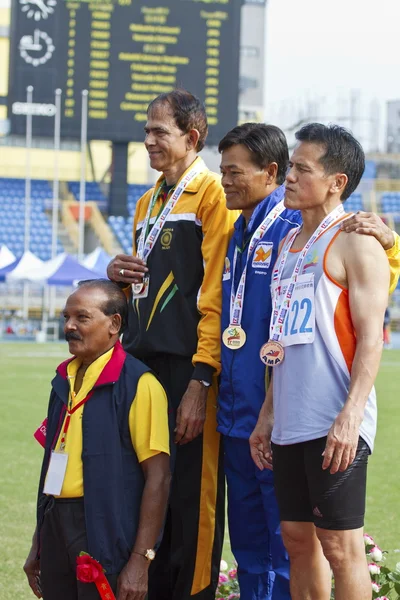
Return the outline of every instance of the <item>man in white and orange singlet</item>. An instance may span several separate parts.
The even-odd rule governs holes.
[[[367,460],[373,449],[377,417],[374,381],[378,371],[382,348],[382,326],[389,290],[389,267],[385,252],[375,238],[341,231],[341,223],[346,216],[342,204],[356,188],[364,169],[364,154],[360,144],[342,127],[308,124],[296,134],[298,143],[292,156],[286,180],[286,208],[302,210],[303,227],[290,233],[284,241],[272,276],[273,312],[269,339],[260,354],[268,365],[274,364],[273,379],[250,442],[253,459],[260,468],[273,468],[283,539],[291,561],[290,585],[292,600],[329,600],[331,591],[331,568],[335,577],[335,600],[370,600],[372,595],[363,542]]]

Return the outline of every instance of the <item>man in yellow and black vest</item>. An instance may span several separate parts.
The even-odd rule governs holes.
[[[214,600],[223,540],[224,502],[223,469],[219,435],[216,431],[216,413],[217,379],[220,369],[221,276],[227,247],[238,212],[228,212],[219,176],[209,171],[198,153],[204,146],[208,130],[205,110],[197,98],[182,89],[157,97],[149,106],[145,134],[145,143],[151,166],[162,173],[154,188],[146,193],[139,201],[135,213],[133,237],[134,256],[118,255],[108,266],[108,277],[129,289],[129,309],[128,328],[123,339],[123,348],[151,368],[159,377],[168,393],[173,421],[172,430],[176,451],[170,501],[163,539],[150,573],[149,600]]]
[[[148,569],[155,555],[155,547],[161,531],[167,504],[170,482],[168,412],[166,395],[160,383],[150,369],[124,351],[119,341],[119,335],[126,319],[127,305],[125,296],[118,286],[108,280],[95,280],[83,283],[67,300],[64,311],[64,331],[73,357],[60,365],[53,380],[48,409],[45,449],[39,486],[36,530],[24,569],[33,594],[46,600],[94,600],[100,596],[94,583],[83,583],[77,580],[76,559],[81,552],[89,553],[104,568],[110,587],[120,600],[143,600],[148,590]]]

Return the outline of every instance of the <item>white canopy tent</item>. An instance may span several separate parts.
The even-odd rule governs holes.
[[[0,247],[0,269],[10,264],[16,260],[16,258],[12,251],[10,251],[8,247],[5,245],[3,243]]]
[[[14,280],[12,281],[27,279],[24,274],[43,268],[44,262],[31,252],[29,251],[25,251],[15,268],[6,275],[6,280]]]

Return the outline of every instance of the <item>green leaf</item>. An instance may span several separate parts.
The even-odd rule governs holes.
[[[385,583],[381,588],[379,594],[382,596],[387,595],[391,588],[391,585],[389,583]]]

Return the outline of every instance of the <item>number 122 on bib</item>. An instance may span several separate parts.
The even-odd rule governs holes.
[[[314,274],[300,274],[296,283],[290,307],[283,326],[283,336],[281,342],[284,347],[299,344],[306,344],[314,342],[315,332],[315,304],[314,281]],[[272,292],[274,300],[278,293],[277,304],[279,309],[290,280],[286,279],[281,281],[280,286]]]

